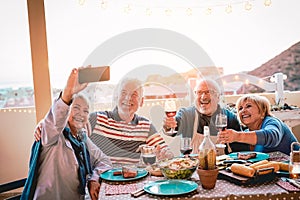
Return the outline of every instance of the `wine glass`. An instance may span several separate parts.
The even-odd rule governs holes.
[[[176,101],[171,99],[170,100],[166,100],[165,102],[165,106],[164,109],[167,117],[175,117],[177,110]],[[170,135],[174,135],[172,134],[176,133],[175,129],[173,128],[171,128],[170,132],[166,132]]]
[[[219,131],[219,132],[225,130],[225,129],[227,126],[227,115],[223,114],[224,113],[220,113],[216,115],[215,125]],[[224,144],[216,144],[216,147],[219,149],[223,149],[227,146]],[[230,148],[228,144],[227,143],[228,147],[228,151],[229,149]]]
[[[181,137],[180,142],[180,151],[185,157],[189,155],[192,151],[191,138],[187,137]]]
[[[154,164],[156,161],[156,156],[155,147],[153,146],[143,145],[141,148],[141,156],[143,164],[147,166]]]
[[[154,146],[150,146],[145,144],[146,145],[141,145],[141,159],[142,165],[148,172],[148,176],[147,181],[148,183],[152,181],[151,175],[152,165],[156,163],[156,150]]]

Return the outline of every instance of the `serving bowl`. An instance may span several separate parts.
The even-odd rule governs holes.
[[[197,168],[199,163],[198,159],[191,158],[187,157],[183,158],[175,158],[168,160],[164,160],[160,162],[158,164],[164,177],[168,179],[187,179],[191,178],[191,177]]]

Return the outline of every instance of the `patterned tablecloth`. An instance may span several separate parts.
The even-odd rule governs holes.
[[[154,181],[164,179],[161,177],[147,176],[147,177],[140,179],[136,181],[126,182],[115,182],[103,181],[101,185],[100,194],[99,199],[103,200],[104,199],[122,200],[133,199],[159,199],[163,200],[188,199],[209,199],[214,200],[247,199],[272,200],[270,199],[281,200],[287,200],[289,199],[300,200],[300,192],[289,192],[276,184],[279,180],[277,177],[270,181],[265,182],[256,184],[246,185],[242,185],[234,183],[224,180],[218,179],[215,188],[211,190],[207,190],[203,189],[199,180],[197,173],[195,172],[191,179],[199,184],[198,189],[186,195],[168,197],[164,196],[158,196],[146,193],[141,196],[137,198],[132,197],[130,193],[135,190],[140,189],[149,181]],[[280,157],[282,161],[282,154],[274,153],[270,155],[270,159]],[[284,161],[286,159],[289,157],[285,157]]]
[[[200,185],[195,191],[185,195],[169,197],[152,195],[147,193],[137,198],[133,198],[129,193],[133,190],[142,188],[149,181],[161,180],[163,178],[155,177],[151,177],[151,180],[147,177],[140,180],[139,181],[119,183],[103,181],[101,185],[100,195],[100,199],[126,200],[129,199],[178,199],[212,199],[216,200],[243,199],[261,199],[259,200],[268,199],[277,199],[275,200],[284,199],[300,199],[300,192],[289,192],[282,188],[276,184],[277,179],[270,182],[255,185],[243,186],[228,182],[227,180],[217,180],[216,187],[211,190],[206,190],[202,188],[201,184],[197,178],[196,172],[193,176],[192,180],[196,181]],[[115,190],[117,188],[121,191],[117,191],[114,193],[122,193],[120,194],[113,194],[111,189]]]

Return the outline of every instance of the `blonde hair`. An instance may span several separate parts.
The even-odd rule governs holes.
[[[263,117],[269,116],[273,116],[272,112],[271,114],[271,109],[270,102],[266,97],[252,94],[247,94],[242,96],[237,100],[236,107],[237,111],[238,111],[241,104],[242,103],[246,101],[250,101],[257,105],[259,112],[262,116]]]

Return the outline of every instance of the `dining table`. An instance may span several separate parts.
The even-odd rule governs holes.
[[[289,199],[300,200],[300,188],[293,187],[290,183],[282,181],[281,176],[275,176],[271,179],[262,180],[254,183],[241,184],[218,176],[215,187],[212,189],[203,189],[196,170],[189,180],[190,181],[197,183],[196,189],[190,192],[181,194],[169,195],[159,194],[159,195],[143,191],[144,187],[151,183],[166,179],[167,178],[150,175],[144,176],[135,180],[123,181],[116,181],[102,180],[99,196],[99,199],[117,200],[140,199],[178,200],[191,199],[227,200],[245,199],[274,200],[287,200]],[[288,156],[279,152],[268,153],[270,160],[286,160],[290,158]],[[133,197],[131,193],[139,190],[144,192],[138,197]]]

